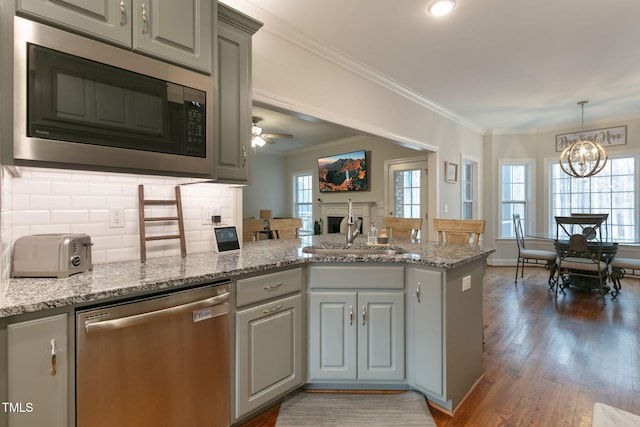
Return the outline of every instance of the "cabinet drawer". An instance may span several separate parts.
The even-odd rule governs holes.
[[[245,279],[238,280],[236,290],[236,304],[238,307],[298,291],[302,290],[302,271],[299,269],[288,270]]]
[[[343,288],[356,289],[404,289],[404,266],[400,265],[370,265],[362,264],[357,266],[323,265],[314,265],[309,268],[309,287],[314,288],[345,289]]]

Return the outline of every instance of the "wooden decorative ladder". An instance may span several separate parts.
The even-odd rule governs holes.
[[[186,245],[182,209],[180,187],[178,186],[175,187],[175,200],[166,200],[144,199],[144,185],[138,185],[139,211],[140,245],[140,254],[142,263],[146,262],[146,242],[150,241],[172,239],[179,239],[182,258],[186,257]],[[168,221],[177,221],[179,230],[178,234],[166,235],[161,235],[146,237],[146,224],[152,222],[165,222]],[[145,206],[158,206],[161,205],[176,205],[176,216],[150,217],[145,217]]]

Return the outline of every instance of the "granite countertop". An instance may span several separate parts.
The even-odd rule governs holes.
[[[219,280],[256,272],[267,272],[272,269],[289,266],[302,265],[312,262],[410,263],[442,268],[453,268],[480,258],[485,258],[496,249],[461,245],[449,245],[432,242],[414,243],[404,240],[392,241],[391,245],[405,253],[393,255],[320,255],[304,253],[303,248],[307,246],[338,245],[345,243],[343,235],[320,235],[288,240],[268,240],[245,244],[242,250],[229,253],[206,253],[190,254],[185,259],[178,256],[148,259],[144,264],[137,261],[119,262],[95,265],[92,271],[81,273],[65,278],[10,278],[0,287],[3,291],[0,297],[0,318],[52,308],[95,302],[113,298],[130,296]],[[362,245],[364,241],[361,236],[356,241],[356,245]]]

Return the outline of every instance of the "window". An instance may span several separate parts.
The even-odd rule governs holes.
[[[474,219],[475,201],[475,173],[476,163],[468,160],[463,160],[461,177],[462,191],[462,219]]]
[[[395,216],[406,218],[420,218],[420,193],[421,173],[420,169],[396,171],[394,174],[395,186]]]
[[[513,225],[513,214],[519,214],[521,218],[523,229],[527,230],[526,226],[528,217],[528,204],[529,196],[532,192],[531,187],[533,181],[532,176],[533,162],[529,160],[501,161],[500,168],[500,181],[501,185],[500,192],[500,214],[499,237],[506,238],[515,238],[515,233]]]
[[[312,174],[309,173],[294,175],[293,180],[293,187],[294,213],[294,217],[301,218],[302,222],[302,229],[299,231],[309,232],[313,232],[313,217],[312,200],[313,196],[312,183]]]
[[[550,173],[550,233],[556,233],[554,216],[568,216],[572,213],[608,213],[607,228],[602,231],[615,240],[622,241],[626,240],[637,241],[638,234],[637,217],[637,159],[635,155],[610,157],[604,169],[595,176],[588,178],[574,178],[567,175],[562,171],[557,161],[551,162]]]

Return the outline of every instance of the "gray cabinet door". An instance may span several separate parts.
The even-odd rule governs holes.
[[[8,410],[9,426],[14,427],[48,426],[57,427],[67,427],[68,423],[68,372],[67,314],[11,324],[7,326],[8,359],[8,400],[14,407]]]
[[[219,103],[215,133],[215,147],[216,175],[219,180],[245,182],[249,180],[249,162],[251,143],[251,41],[252,34],[230,23],[226,19],[218,22],[217,52],[218,56],[218,67],[217,84]]]
[[[443,319],[443,293],[442,272],[426,270],[416,268],[410,281],[407,285],[408,310],[407,323],[409,346],[409,354],[407,358],[409,365],[409,382],[418,390],[442,397],[445,393],[444,387],[445,375],[443,362],[444,352]]]
[[[100,38],[122,46],[131,47],[131,0],[68,0],[64,1],[44,0],[17,0],[17,13],[26,16],[30,16],[76,32],[93,34]]]
[[[138,51],[202,71],[210,73],[212,69],[211,61],[212,13],[212,0],[134,0],[132,17],[133,23],[133,48]]]
[[[357,376],[357,296],[356,292],[322,291],[324,292],[311,292],[309,298],[309,323],[308,344],[309,348],[308,369],[309,383],[318,380],[355,380]]]
[[[364,380],[403,380],[405,376],[404,367],[404,294],[400,292],[358,292],[358,307],[359,311],[358,328],[358,378]]]
[[[236,400],[235,417],[239,418],[271,400],[302,384],[302,296],[299,294],[237,312],[236,317],[237,336],[236,341]]]

